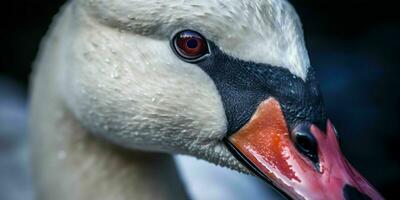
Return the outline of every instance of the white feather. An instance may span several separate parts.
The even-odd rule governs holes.
[[[214,42],[226,53],[240,59],[287,68],[294,74],[305,80],[310,63],[304,43],[303,35],[300,21],[292,6],[286,0],[255,0],[251,1],[229,0],[210,0],[206,1],[186,0],[171,0],[167,1],[153,0],[81,0],[81,4],[95,19],[108,26],[134,33],[164,40],[168,40],[176,32],[183,29],[193,29],[198,31]]]

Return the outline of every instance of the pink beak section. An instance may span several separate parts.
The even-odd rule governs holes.
[[[377,200],[384,199],[373,187],[373,186],[354,169],[344,157],[340,150],[337,139],[335,129],[329,120],[327,123],[327,130],[326,134],[314,125],[308,126],[310,132],[315,138],[317,142],[318,158],[318,167],[309,159],[298,151],[290,137],[290,133],[280,106],[279,102],[272,98],[270,98],[261,103],[256,112],[247,124],[234,134],[228,138],[228,142],[239,156],[245,159],[246,164],[251,166],[259,175],[265,178],[289,197],[295,199],[326,200],[372,199]]]

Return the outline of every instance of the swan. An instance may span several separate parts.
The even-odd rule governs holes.
[[[300,21],[292,6],[284,0],[258,0],[250,1],[228,0],[208,0],[204,1],[184,0],[69,0],[58,15],[44,41],[34,67],[31,84],[30,123],[35,188],[38,199],[189,199],[170,154],[181,154],[188,155],[239,171],[256,175],[272,185],[289,199],[384,199],[346,160],[340,152],[336,131],[327,117],[318,84],[305,47]]]

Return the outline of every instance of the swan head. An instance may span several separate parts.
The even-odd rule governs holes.
[[[92,133],[123,147],[142,150],[187,154],[241,171],[254,173],[273,185],[287,196],[297,199],[349,199],[353,197],[380,199],[380,195],[346,160],[340,152],[335,130],[326,115],[321,94],[305,48],[300,22],[293,8],[284,0],[255,1],[221,0],[193,1],[125,0],[77,0],[72,4],[73,12],[63,31],[66,36],[63,40],[63,70],[60,74],[61,92],[67,106],[82,125]]]

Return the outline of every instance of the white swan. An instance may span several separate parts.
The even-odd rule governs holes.
[[[284,0],[255,1],[223,0],[196,1],[192,0],[71,0],[62,10],[43,44],[37,60],[32,82],[31,121],[35,185],[38,199],[184,199],[188,198],[179,179],[171,156],[160,152],[190,155],[243,172],[250,170],[275,186],[289,197],[311,199],[338,199],[368,196],[375,199],[382,198],[341,156],[336,140],[333,127],[326,118],[322,100],[304,45],[300,23],[292,7]]]

